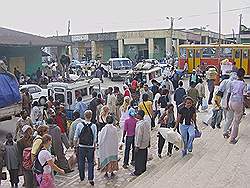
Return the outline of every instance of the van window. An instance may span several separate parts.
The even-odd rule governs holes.
[[[54,91],[57,92],[64,92],[64,89],[60,88],[55,88]]]
[[[72,93],[73,92],[69,91],[67,93],[67,103],[70,105],[72,105]]]
[[[89,95],[93,95],[92,94],[94,90],[94,87],[92,85],[89,89]]]
[[[235,54],[235,58],[240,58],[240,53],[241,55],[240,49],[236,49]]]
[[[162,74],[161,75],[161,70],[157,70],[156,73],[156,78],[161,76]]]
[[[182,58],[186,58],[186,48],[180,48],[180,57]]]
[[[87,88],[83,88],[85,89],[81,89],[80,92],[81,96],[84,97],[82,96],[87,96],[88,95],[88,91]]]
[[[64,94],[58,93],[56,93],[55,96],[55,100],[60,102],[61,103],[65,103],[65,99]]]

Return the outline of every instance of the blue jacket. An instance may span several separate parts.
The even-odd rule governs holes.
[[[183,102],[183,98],[186,94],[186,92],[184,88],[180,87],[176,89],[174,96],[174,101],[176,101],[176,104],[177,106]]]

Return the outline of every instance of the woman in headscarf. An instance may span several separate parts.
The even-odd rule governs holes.
[[[128,110],[130,106],[130,97],[126,96],[124,99],[123,105],[120,107],[120,113],[121,113],[120,117],[120,121],[119,123],[122,130],[124,129],[124,125],[125,121],[129,116],[128,114]]]
[[[105,126],[101,131],[98,136],[99,138],[98,142],[100,155],[100,159],[101,171],[104,172],[105,172],[105,177],[108,178],[109,178],[108,172],[109,174],[110,172],[110,177],[112,178],[115,176],[114,171],[118,171],[118,141],[117,128],[113,125],[114,121],[113,117],[109,115],[106,119],[107,124]]]

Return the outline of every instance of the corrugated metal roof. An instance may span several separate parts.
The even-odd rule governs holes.
[[[64,46],[68,45],[68,43],[49,38],[42,37],[35,35],[17,31],[5,28],[0,27],[0,45],[3,46],[5,45],[10,46],[52,46]]]

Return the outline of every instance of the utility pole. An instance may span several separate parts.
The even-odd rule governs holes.
[[[166,17],[167,20],[170,20],[170,31],[171,45],[171,49],[170,53],[172,54],[170,54],[172,58],[174,54],[173,49],[173,38],[174,24],[175,19],[180,20],[183,18],[181,17],[176,18],[174,17]]]
[[[68,27],[67,34],[69,37],[70,31],[70,19],[68,22]]]
[[[242,14],[239,15],[240,17],[239,29],[238,42],[240,45],[241,43],[241,32],[242,18]]]
[[[234,44],[235,42],[235,33],[234,29],[232,29],[233,39]]]
[[[219,34],[218,49],[218,64],[220,68],[220,58],[221,44],[221,0],[219,0]]]

